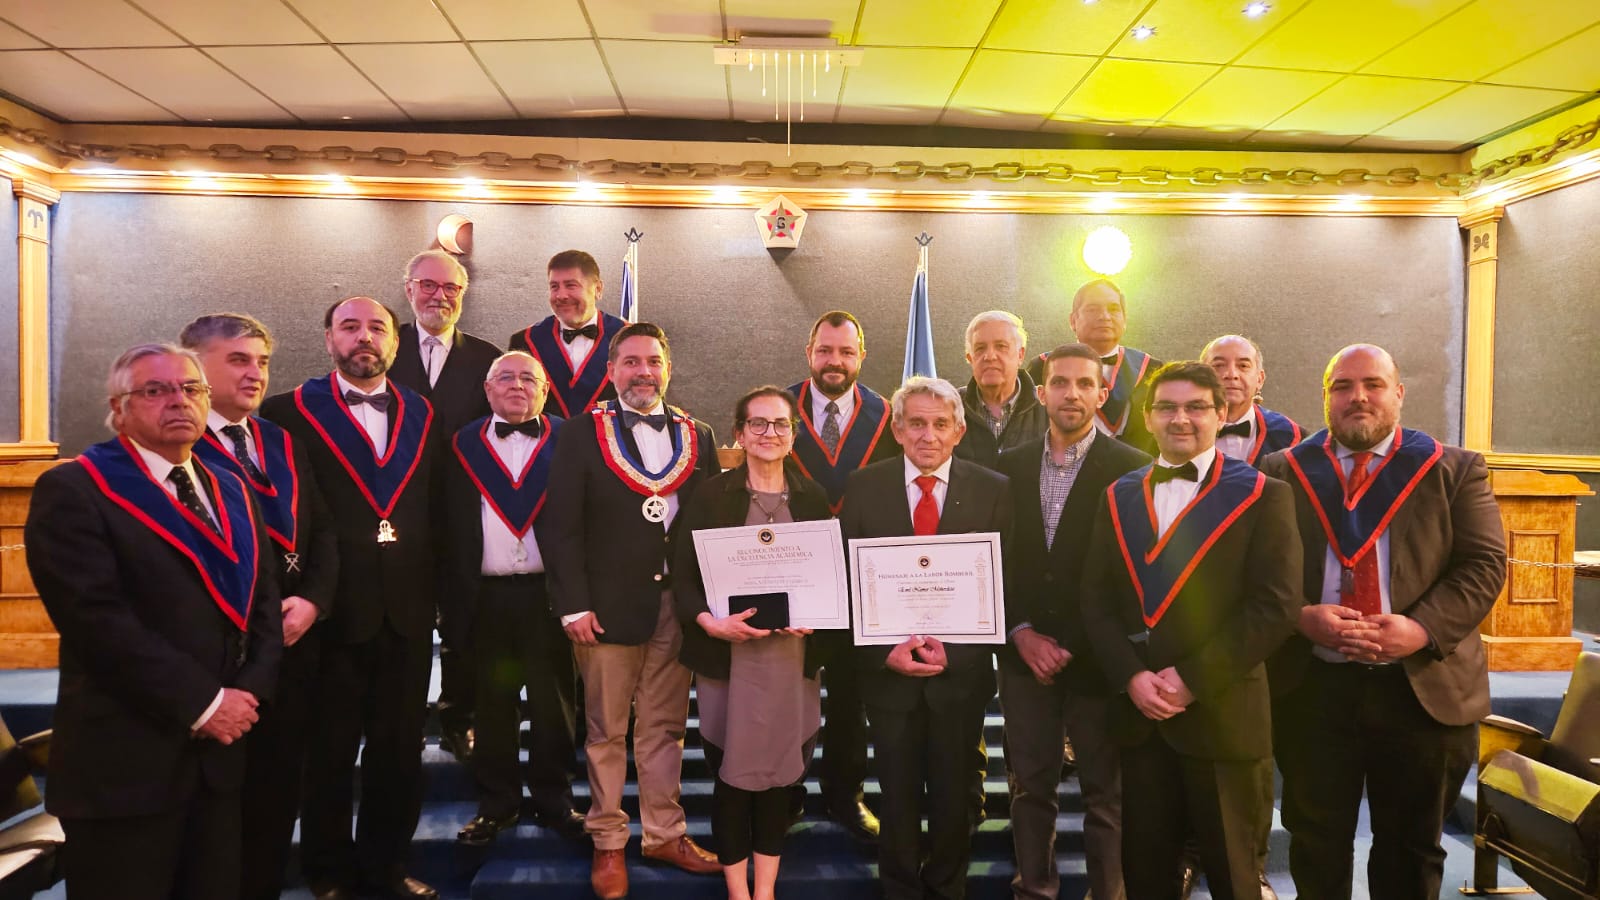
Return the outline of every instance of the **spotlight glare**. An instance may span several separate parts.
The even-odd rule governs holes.
[[[1083,261],[1093,272],[1106,277],[1111,277],[1121,273],[1130,261],[1132,253],[1131,241],[1124,232],[1114,226],[1103,226],[1090,233],[1085,240],[1082,252]]]
[[[1136,40],[1143,41],[1155,35],[1157,30],[1155,27],[1147,25],[1139,25],[1132,30],[1131,35]]]
[[[1243,14],[1250,18],[1258,18],[1272,9],[1271,4],[1262,0],[1254,0],[1243,7]]]

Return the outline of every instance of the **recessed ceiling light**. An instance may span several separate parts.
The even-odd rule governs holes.
[[[1243,12],[1247,17],[1256,18],[1265,14],[1272,9],[1271,4],[1262,0],[1253,0],[1243,8]]]
[[[1154,26],[1140,25],[1133,29],[1131,34],[1134,39],[1142,41],[1147,39],[1155,35],[1157,30]]]
[[[1083,0],[1084,5],[1093,5],[1098,0]]]

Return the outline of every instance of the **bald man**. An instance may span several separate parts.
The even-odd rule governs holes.
[[[1485,657],[1478,630],[1507,577],[1502,523],[1481,453],[1443,445],[1428,434],[1399,425],[1405,390],[1393,358],[1380,347],[1358,343],[1338,351],[1326,368],[1322,385],[1327,428],[1263,461],[1262,470],[1292,485],[1304,554],[1303,605],[1298,614],[1298,633],[1275,655],[1270,668],[1276,758],[1283,775],[1282,818],[1291,835],[1290,868],[1301,899],[1351,897],[1353,845],[1363,790],[1368,798],[1373,838],[1366,883],[1373,900],[1438,898],[1443,874],[1442,825],[1476,756],[1476,722],[1491,711]]]
[[[1303,435],[1301,427],[1287,416],[1264,407],[1258,402],[1266,381],[1263,352],[1254,341],[1241,335],[1229,334],[1214,339],[1202,350],[1200,361],[1207,363],[1217,374],[1223,385],[1227,407],[1216,445],[1223,454],[1256,465],[1269,454],[1296,444]]]

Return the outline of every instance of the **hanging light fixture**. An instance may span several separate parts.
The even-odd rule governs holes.
[[[749,78],[754,79],[754,68],[760,66],[761,98],[772,100],[773,120],[785,122],[786,155],[791,155],[792,130],[797,106],[800,121],[805,121],[807,93],[807,67],[810,71],[809,97],[814,101],[818,99],[819,70],[830,75],[834,66],[851,67],[860,65],[864,50],[842,46],[833,38],[749,35],[741,35],[735,42],[713,48],[713,62],[720,66],[744,67]]]

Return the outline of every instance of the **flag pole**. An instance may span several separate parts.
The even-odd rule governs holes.
[[[638,245],[644,234],[631,227],[624,235],[628,241],[628,248],[624,256],[622,274],[622,294],[620,306],[620,318],[630,323],[638,320],[638,284],[639,266]]]

